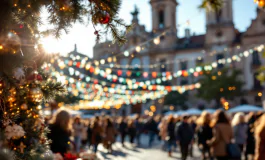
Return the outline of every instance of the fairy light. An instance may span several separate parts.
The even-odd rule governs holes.
[[[138,46],[135,48],[136,52],[140,52],[141,51],[141,47],[139,46]]]

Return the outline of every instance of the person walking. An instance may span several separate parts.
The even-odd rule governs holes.
[[[149,147],[152,147],[153,141],[154,143],[155,135],[156,135],[158,130],[156,121],[155,121],[153,117],[151,117],[149,121],[148,121],[146,125],[147,125],[147,127],[149,138]]]
[[[98,143],[99,145],[102,141],[103,137],[103,131],[102,127],[99,124],[99,119],[100,118],[96,117],[93,123],[92,128],[91,144],[94,146],[94,153],[96,153],[98,148]]]
[[[138,116],[135,121],[136,133],[136,137],[137,145],[140,146],[141,146],[141,135],[143,131],[143,125],[142,121],[139,116]]]
[[[230,143],[233,137],[233,132],[232,127],[229,121],[229,120],[224,112],[225,111],[219,110],[217,111],[216,111],[214,115],[213,128],[213,135],[212,139],[207,141],[207,144],[211,146],[211,150],[214,157],[218,160],[227,160],[229,159],[226,148],[227,144]]]
[[[196,127],[197,140],[198,146],[200,150],[202,153],[202,159],[204,160],[209,159],[211,160],[213,159],[212,155],[210,151],[210,147],[206,142],[211,139],[212,139],[213,136],[212,129],[210,126],[211,119],[211,115],[208,112],[204,111],[201,115],[197,121],[197,129]],[[207,158],[206,154],[208,154],[208,158]]]
[[[235,144],[237,144],[240,149],[241,153],[242,154],[244,150],[244,147],[246,143],[247,139],[247,130],[248,128],[246,123],[245,122],[245,118],[243,113],[236,113],[232,121],[233,130],[235,142]]]
[[[190,121],[187,123],[189,123],[193,132],[194,137],[195,139],[195,131],[197,127],[197,126],[196,122],[197,118],[196,116],[191,116],[193,117],[190,117],[188,121]],[[189,147],[189,151],[190,157],[193,157],[193,145],[190,145]],[[193,140],[194,142],[194,139]]]
[[[115,141],[116,130],[113,123],[110,118],[107,118],[107,125],[105,130],[106,136],[104,142],[104,146],[106,146],[106,148],[110,154],[112,151],[112,144],[116,142]]]
[[[262,115],[258,121],[255,131],[256,148],[255,149],[255,156],[254,160],[265,160],[265,113],[263,116]]]
[[[69,151],[70,147],[69,143],[70,141],[71,131],[71,127],[70,122],[71,116],[67,111],[63,110],[57,113],[57,114],[52,121],[52,124],[49,125],[50,132],[47,135],[47,137],[51,140],[50,147],[51,151],[54,153],[59,153],[63,156]]]
[[[168,147],[168,156],[171,157],[172,155],[172,147],[175,146],[176,142],[175,129],[175,125],[174,118],[175,117],[171,116],[168,121],[167,128],[167,135],[166,139]]]
[[[159,129],[159,137],[160,135],[162,142],[163,140],[163,144],[162,149],[165,150],[166,150],[167,146],[168,129],[168,122],[166,118],[164,117],[160,123],[158,127]]]
[[[129,120],[128,123],[128,134],[130,138],[130,143],[133,144],[134,142],[134,141],[136,134],[136,128],[133,122],[133,120]]]
[[[79,154],[81,145],[82,138],[82,134],[83,128],[84,127],[81,123],[81,121],[80,117],[76,117],[74,120],[73,126],[74,136],[75,151],[78,155]]]
[[[87,128],[87,138],[88,148],[91,148],[92,132],[92,124],[91,120],[89,120]]]
[[[248,160],[250,155],[252,158],[250,159],[253,159],[255,152],[255,142],[254,129],[255,131],[254,126],[254,124],[256,120],[256,116],[254,112],[250,112],[248,115],[248,118],[247,127],[248,125],[247,134],[246,148],[245,155],[245,160]]]
[[[191,127],[188,123],[188,116],[183,116],[182,118],[182,122],[179,124],[177,124],[175,134],[176,132],[177,142],[179,144],[181,152],[181,158],[182,160],[186,160],[188,155],[189,149],[189,145],[192,145],[193,136],[193,132]]]
[[[128,131],[127,126],[127,122],[126,118],[123,117],[120,122],[119,127],[119,131],[121,136],[121,140],[122,146],[125,146],[124,143],[125,138]]]

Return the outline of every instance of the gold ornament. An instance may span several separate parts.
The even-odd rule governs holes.
[[[40,88],[31,88],[29,92],[29,99],[30,99],[34,102],[41,102],[43,97],[43,94]]]
[[[21,142],[19,148],[20,149],[20,153],[24,154],[22,153],[24,153],[24,149],[26,148],[26,144],[25,146],[23,142]]]
[[[0,54],[1,52],[4,53],[10,53],[15,54],[20,50],[21,42],[21,41],[18,35],[14,32],[10,32],[5,36],[1,36],[0,39]]]
[[[25,103],[21,105],[21,110],[27,110],[28,108],[27,103],[26,105]]]

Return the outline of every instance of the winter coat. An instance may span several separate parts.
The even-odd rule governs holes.
[[[163,120],[159,125],[159,127],[158,127],[160,131],[159,132],[159,136],[160,136],[162,140],[166,140],[167,135],[168,137],[167,131],[168,133],[168,129],[167,122],[163,122]]]
[[[167,134],[169,139],[168,140],[168,141],[173,142],[177,141],[176,140],[175,131],[175,124],[172,122],[170,122],[167,126]]]
[[[115,142],[116,128],[115,130],[114,126],[110,126],[106,128],[106,133],[105,131],[106,136],[105,137],[105,141],[108,142],[114,143]]]
[[[214,156],[227,156],[227,154],[226,147],[228,143],[230,143],[233,137],[233,132],[232,128],[230,124],[220,123],[218,125],[217,123],[213,129],[213,137],[210,141],[211,151]]]
[[[255,156],[255,160],[265,160],[265,127],[263,127],[261,131],[257,132],[255,136],[256,141]]]
[[[119,132],[123,134],[126,134],[128,130],[127,129],[127,123],[123,122],[121,122],[119,126]]]
[[[193,138],[194,137],[192,128],[191,127],[188,123],[182,122],[178,124],[177,124],[175,132],[177,139],[180,143],[180,145],[189,145],[191,142]]]
[[[157,123],[153,120],[149,121],[147,124],[147,128],[149,132],[152,132],[157,133],[158,132]]]
[[[236,144],[240,144],[241,145],[246,144],[247,136],[247,132],[248,126],[244,123],[240,123],[242,124],[239,124],[233,127],[233,130],[235,142]]]
[[[98,144],[102,142],[103,138],[103,130],[101,126],[97,125],[95,125],[92,129],[91,144]]]
[[[212,129],[208,124],[204,124],[206,125],[199,126],[196,131],[197,135],[198,144],[200,145],[200,144],[204,146],[207,146],[207,142],[206,144],[207,141],[212,139],[213,136]]]
[[[129,126],[128,129],[128,135],[131,136],[135,136],[136,134],[136,130],[135,126],[131,125],[133,126]]]
[[[64,130],[58,125],[54,124],[53,124],[49,126],[50,132],[47,136],[52,141],[50,145],[51,151],[54,153],[59,153],[63,156],[67,152],[70,147],[69,145],[70,143],[70,137],[71,133]]]
[[[246,151],[246,154],[253,154],[254,156],[255,150],[255,141],[254,132],[253,125],[254,125],[253,123],[249,123],[248,125],[247,134]]]
[[[74,136],[77,137],[82,137],[83,129],[84,127],[81,123],[77,124],[79,123],[74,123],[73,126]]]

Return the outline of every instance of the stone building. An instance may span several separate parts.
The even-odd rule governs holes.
[[[156,71],[160,72],[184,70],[195,67],[199,63],[204,63],[216,61],[225,58],[259,44],[263,44],[265,41],[265,12],[257,10],[257,16],[252,22],[248,29],[244,33],[240,32],[235,28],[233,18],[233,8],[231,0],[226,0],[222,9],[217,13],[210,12],[206,13],[206,34],[202,35],[192,35],[189,29],[185,29],[185,37],[179,37],[177,33],[178,33],[176,18],[177,8],[178,4],[176,0],[150,0],[150,4],[152,9],[152,31],[150,32],[146,31],[144,25],[139,24],[138,17],[139,12],[137,8],[132,13],[132,22],[134,26],[133,30],[127,35],[128,43],[122,46],[114,45],[109,41],[95,45],[94,48],[94,59],[100,59],[105,58],[113,55],[113,53],[121,53],[141,43],[153,38],[162,33],[166,33],[159,40],[159,45],[150,42],[145,48],[138,48],[142,51],[130,51],[130,56],[118,55],[116,64],[123,66],[135,66],[135,70],[140,70],[146,72]],[[244,90],[252,96],[241,97],[233,103],[235,105],[240,104],[240,99],[244,98],[250,104],[261,105],[261,99],[257,94],[262,88],[259,81],[256,78],[256,70],[264,61],[259,53],[255,52],[235,65],[236,68],[242,69],[243,73],[241,78],[245,81]],[[175,78],[169,82],[170,84],[179,85],[191,84],[197,81],[197,77],[192,76]],[[191,98],[189,105],[192,107],[196,106],[203,101],[195,98]],[[159,63],[159,67],[149,67],[137,68],[137,66],[146,66]],[[146,105],[152,104],[159,105],[158,101],[153,101]],[[122,67],[123,71],[126,71],[126,67]],[[194,95],[196,91],[189,94]],[[212,104],[205,103],[209,106]]]

